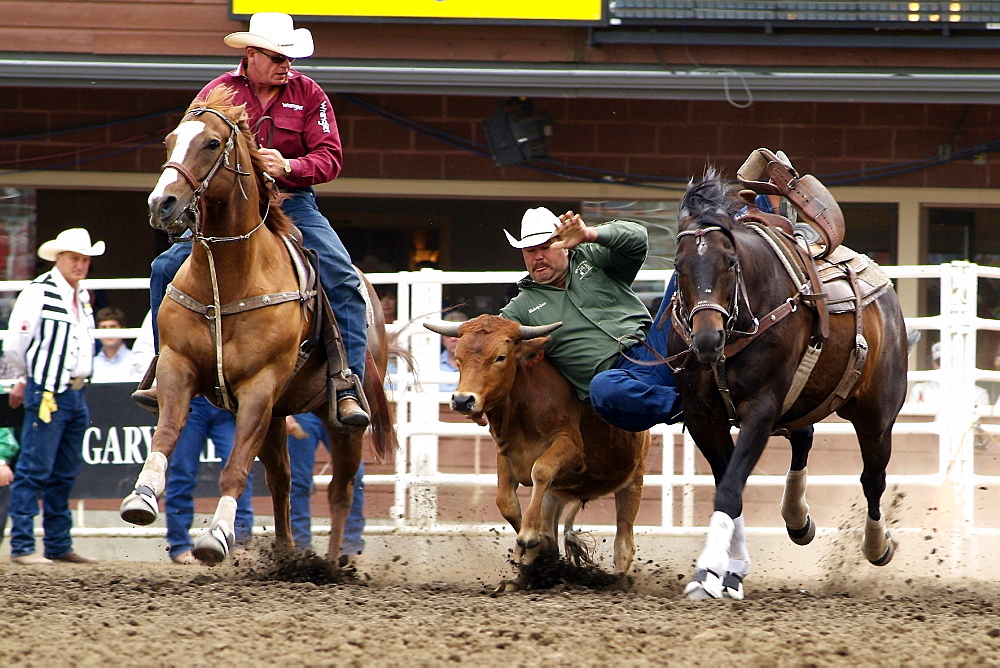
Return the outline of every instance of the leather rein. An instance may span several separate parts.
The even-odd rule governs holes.
[[[222,407],[231,412],[236,412],[236,401],[227,388],[224,377],[221,317],[292,301],[304,302],[313,295],[298,290],[271,294],[242,299],[221,305],[218,279],[211,244],[247,240],[264,225],[270,210],[270,202],[259,224],[245,234],[232,236],[204,236],[202,229],[203,207],[201,197],[221,167],[241,177],[251,176],[250,172],[243,171],[237,154],[235,167],[229,167],[229,157],[235,147],[240,128],[219,110],[203,107],[189,110],[188,115],[200,116],[205,113],[214,114],[224,121],[231,130],[224,150],[204,178],[199,181],[185,165],[168,160],[161,169],[171,168],[178,172],[194,190],[192,199],[179,215],[177,221],[187,215],[187,227],[192,233],[192,237],[170,239],[172,243],[197,241],[206,251],[210,273],[213,298],[212,304],[203,304],[174,287],[172,283],[167,287],[166,295],[182,306],[206,317],[209,323],[216,355],[217,397]],[[236,178],[244,201],[248,198],[241,179]],[[265,172],[263,176],[273,182],[273,178]]]

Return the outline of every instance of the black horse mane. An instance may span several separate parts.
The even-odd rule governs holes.
[[[735,218],[744,205],[736,196],[733,184],[722,177],[720,172],[711,166],[707,166],[700,182],[691,180],[679,206],[679,219],[690,218],[702,226],[719,225],[730,231],[734,226]]]
[[[274,233],[289,233],[293,227],[291,221],[279,207],[284,196],[274,185],[263,176],[267,169],[258,151],[257,143],[249,127],[245,111],[240,107],[239,117],[234,119],[242,137],[248,148],[251,162],[251,173],[256,176],[260,212],[266,212],[266,226]],[[220,85],[209,91],[206,98],[194,100],[188,108],[188,112],[194,109],[207,108],[221,112],[229,118],[233,118],[235,90],[228,86]]]

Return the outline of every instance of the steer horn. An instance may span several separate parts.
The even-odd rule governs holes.
[[[527,340],[547,335],[562,326],[563,322],[559,321],[551,324],[536,326],[527,326],[521,325],[520,330],[521,340]]]
[[[426,321],[421,324],[429,330],[444,336],[455,337],[459,337],[459,333],[458,330],[463,323],[441,321],[439,322],[426,322]]]

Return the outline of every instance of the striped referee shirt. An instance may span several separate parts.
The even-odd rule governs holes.
[[[78,309],[73,306],[74,290],[57,269],[54,267],[31,282],[19,295],[11,312],[8,331],[4,343],[4,359],[19,376],[29,377],[44,389],[58,394],[68,387],[71,378],[90,377],[93,368],[94,340],[93,332],[95,325],[88,291],[81,287],[76,290]]]

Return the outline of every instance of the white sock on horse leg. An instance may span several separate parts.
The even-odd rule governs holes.
[[[160,452],[151,452],[148,456],[137,478],[136,487],[141,486],[149,487],[157,498],[160,498],[165,488],[166,479],[165,476],[168,464],[166,456]]]
[[[806,526],[809,514],[809,507],[806,501],[807,467],[799,471],[788,470],[780,508],[781,515],[787,527],[791,529],[801,529]]]
[[[219,501],[211,526],[214,527],[218,526],[224,530],[226,534],[234,534],[235,518],[237,503],[235,498],[231,496],[222,496]]]
[[[734,530],[734,520],[721,511],[716,511],[711,515],[705,546],[696,563],[696,569],[705,569],[713,572],[721,578],[725,574],[729,560],[729,546],[731,542]]]
[[[743,515],[741,515],[734,520],[734,529],[729,549],[730,558],[728,563],[727,572],[734,573],[742,578],[746,576],[751,570],[751,560],[748,549],[748,544],[745,523]]]
[[[880,520],[873,520],[866,515],[866,521],[862,549],[863,554],[868,561],[872,562],[882,558],[885,554],[888,548],[888,540],[886,536],[885,521],[885,515],[880,511]]]

